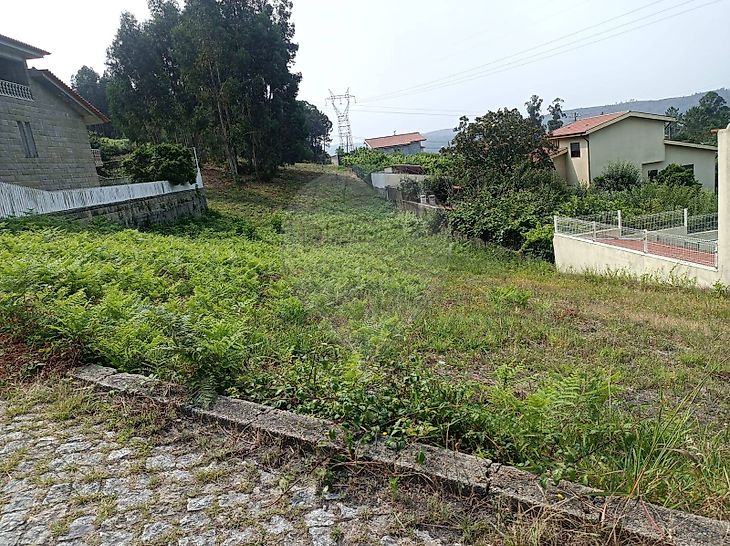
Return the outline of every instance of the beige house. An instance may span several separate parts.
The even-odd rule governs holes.
[[[707,191],[716,191],[716,147],[668,140],[664,137],[666,124],[675,120],[670,117],[646,113],[628,111],[597,116],[576,121],[551,133],[550,139],[558,148],[552,156],[557,172],[571,184],[589,185],[594,178],[600,175],[608,164],[619,161],[632,163],[640,167],[644,176],[650,179],[669,164],[679,164],[691,170]]]

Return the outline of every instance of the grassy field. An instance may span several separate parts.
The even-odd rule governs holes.
[[[195,401],[205,403],[215,391],[346,422],[354,440],[383,436],[394,448],[414,439],[472,452],[539,472],[547,479],[570,479],[714,517],[730,518],[730,433],[727,426],[730,413],[730,299],[724,291],[707,292],[622,279],[560,275],[548,263],[524,261],[497,249],[480,249],[429,232],[428,223],[395,211],[356,178],[315,167],[288,168],[273,184],[230,185],[218,171],[207,172],[208,196],[213,212],[205,219],[144,231],[32,221],[0,223],[0,314],[5,330],[40,345],[81,351],[83,359],[115,366],[126,371],[150,373],[190,385]]]

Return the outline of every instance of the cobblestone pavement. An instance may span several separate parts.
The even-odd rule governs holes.
[[[219,430],[153,407],[133,407],[124,398],[98,394],[68,382],[58,386],[34,386],[0,398],[0,545],[56,544],[121,546],[131,544],[220,545],[258,544],[307,545],[372,544],[390,546],[454,544],[453,538],[436,537],[408,523],[408,518],[388,501],[388,486],[384,494],[350,499],[322,488],[328,477],[311,455],[287,455],[292,449],[263,440]]]

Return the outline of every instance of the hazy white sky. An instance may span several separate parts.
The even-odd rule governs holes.
[[[474,114],[504,106],[521,107],[533,92],[549,100],[559,95],[566,100],[566,108],[611,103],[624,100],[659,98],[730,86],[730,69],[727,25],[730,18],[730,0],[553,0],[517,0],[499,3],[482,0],[294,0],[295,36],[300,48],[295,69],[303,74],[300,96],[324,109],[328,89],[342,93],[349,87],[358,100],[351,115],[355,140],[397,132],[424,131],[453,127],[461,113]],[[50,69],[66,81],[83,63],[103,72],[106,49],[116,32],[121,11],[127,10],[144,19],[147,15],[146,0],[2,0],[0,32],[50,51],[52,55],[33,64]],[[378,96],[403,90],[401,95],[375,101]],[[424,83],[436,88],[421,92]],[[334,112],[327,107],[326,112],[335,122]]]

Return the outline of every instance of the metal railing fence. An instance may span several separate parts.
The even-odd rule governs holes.
[[[620,210],[575,218],[556,216],[554,220],[555,233],[588,240],[644,253],[713,267],[717,267],[717,213],[690,217],[685,210],[635,217],[627,221],[623,219]]]

